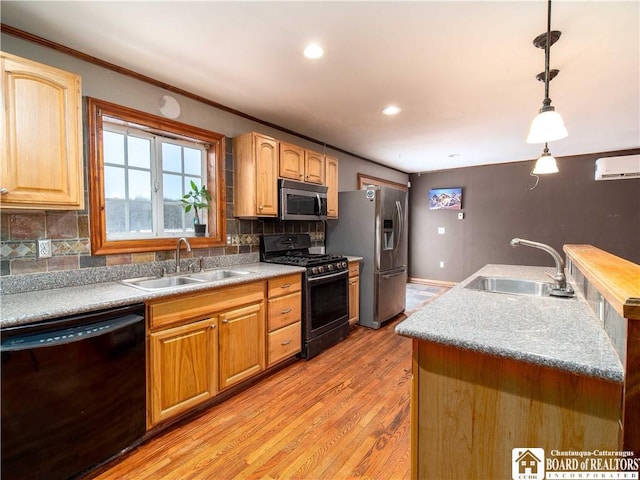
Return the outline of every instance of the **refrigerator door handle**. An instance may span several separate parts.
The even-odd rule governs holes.
[[[399,246],[400,246],[404,232],[404,225],[402,207],[400,201],[396,201],[395,210],[395,214],[397,217],[397,226],[396,243],[393,249],[397,252]]]

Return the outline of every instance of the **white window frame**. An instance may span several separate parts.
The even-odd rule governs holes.
[[[107,233],[107,240],[111,241],[126,240],[134,240],[152,238],[176,238],[184,236],[194,236],[194,228],[191,227],[184,211],[182,213],[183,230],[170,231],[164,229],[164,211],[165,203],[163,191],[163,174],[167,172],[163,171],[162,151],[162,144],[167,143],[200,151],[202,173],[200,177],[187,174],[184,168],[184,156],[182,156],[182,167],[180,172],[169,172],[182,177],[183,195],[188,185],[184,179],[194,180],[197,185],[207,185],[207,172],[206,157],[208,145],[203,142],[175,138],[166,133],[160,134],[150,132],[145,129],[123,124],[119,121],[105,118],[103,122],[103,132],[111,132],[133,137],[148,139],[150,143],[150,189],[151,197],[150,201],[152,213],[152,227],[150,232],[123,232]],[[112,166],[125,169],[125,180],[127,184],[129,169],[136,170],[143,170],[137,167],[130,167],[125,160],[124,165],[118,164],[110,164],[105,161],[104,165]],[[127,155],[125,139],[125,150],[122,154]],[[130,219],[125,218],[125,225]],[[206,217],[206,210],[202,213]],[[129,197],[124,200],[130,201]]]

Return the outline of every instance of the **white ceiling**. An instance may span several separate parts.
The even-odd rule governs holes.
[[[534,77],[544,69],[544,51],[533,47],[532,39],[546,30],[546,0],[525,1],[301,2],[102,2],[2,1],[1,22],[158,80],[344,150],[409,173],[465,166],[536,159],[543,147],[524,143],[528,125],[542,104],[545,86]],[[552,103],[563,116],[570,136],[549,145],[553,155],[560,156],[640,147],[640,1],[553,1],[552,29],[562,30],[562,38],[551,48],[551,67],[561,70],[550,87]],[[318,41],[326,51],[324,58],[312,62],[301,55],[305,44]],[[382,116],[381,109],[392,102],[403,109],[396,117]]]

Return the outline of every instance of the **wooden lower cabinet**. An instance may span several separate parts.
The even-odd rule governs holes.
[[[300,273],[269,280],[268,284],[267,357],[268,367],[275,364],[300,352],[302,345],[302,325],[301,321],[302,315],[301,278]]]
[[[219,352],[220,364],[220,388],[223,389],[236,384],[264,370],[265,366],[265,346],[264,326],[265,322],[263,302],[231,310],[220,314]]]
[[[412,479],[512,479],[512,449],[533,447],[553,451],[620,451],[622,446],[620,429],[622,385],[596,378],[573,374],[569,372],[424,341],[413,340],[413,380],[411,404]]]
[[[349,262],[349,325],[352,326],[356,324],[359,320],[359,268],[360,264],[358,261]]]
[[[292,357],[301,350],[301,274],[292,274],[261,281],[211,289],[193,293],[149,300],[146,307],[149,328],[148,345],[148,402],[147,427],[151,428],[164,421],[211,399],[221,391],[254,377],[271,365]]]
[[[214,396],[217,392],[217,375],[218,369],[217,360],[218,338],[217,317],[215,317],[150,334],[150,360],[152,367],[150,371],[150,414],[149,423],[153,425],[177,414],[181,413]]]

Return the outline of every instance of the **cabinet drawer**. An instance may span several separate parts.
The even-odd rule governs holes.
[[[155,329],[196,319],[208,315],[212,312],[225,310],[246,304],[263,301],[264,295],[264,282],[252,282],[252,283],[220,288],[176,298],[172,297],[149,302],[147,308],[147,316],[150,320],[150,328]]]
[[[293,355],[301,351],[301,322],[297,322],[293,324],[282,328],[268,334],[268,364],[271,365],[277,362]]]
[[[359,276],[359,262],[352,262],[350,263],[349,264],[349,277]]]
[[[292,294],[268,300],[268,331],[270,332],[291,324],[297,322],[301,321],[301,292],[297,292]]]
[[[301,290],[301,274],[293,274],[268,280],[268,296],[271,298],[289,294]]]

